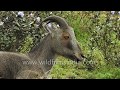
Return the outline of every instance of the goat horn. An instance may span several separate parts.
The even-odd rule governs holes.
[[[43,22],[47,22],[47,24],[51,22],[57,22],[55,23],[59,24],[60,27],[64,29],[67,29],[69,27],[66,21],[62,18],[58,16],[57,16],[53,15],[55,16],[50,16],[44,19],[41,23],[42,25]]]

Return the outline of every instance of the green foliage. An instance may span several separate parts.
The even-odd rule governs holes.
[[[26,38],[22,46],[23,47],[19,47],[20,51],[20,52],[25,53],[30,51],[30,47],[32,47],[33,39],[29,36],[27,37]]]
[[[40,17],[40,20],[50,15],[57,15],[65,18],[69,24],[70,25],[72,26],[75,32],[76,37],[84,54],[87,58],[82,62],[77,64],[72,62],[68,59],[62,57],[58,57],[57,61],[68,63],[70,64],[63,64],[57,63],[52,69],[50,75],[50,77],[60,79],[89,79],[93,78],[94,79],[110,79],[114,78],[116,79],[120,78],[120,68],[119,70],[120,62],[120,15],[117,10],[115,13],[108,11],[24,11],[24,16],[22,17],[18,16],[18,11],[1,11],[0,14],[0,50],[3,51],[10,51],[26,53],[27,52],[41,39],[41,34],[45,32],[44,31],[43,29],[39,28],[39,25],[40,21],[37,21],[37,18]]]
[[[92,71],[90,71],[81,63],[77,64],[73,63],[75,64],[70,63],[72,64],[64,65],[59,64],[53,65],[55,66],[51,69],[53,70],[51,71],[49,76],[53,78],[54,79],[119,79],[120,77],[120,69],[117,67],[110,65],[104,65],[104,64],[98,68]],[[62,57],[60,57],[56,60],[60,61],[64,61],[69,62],[69,60],[67,60],[64,58]]]

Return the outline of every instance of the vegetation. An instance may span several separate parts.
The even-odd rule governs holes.
[[[50,15],[57,15],[65,18],[70,25],[74,28],[75,34],[78,41],[84,54],[87,58],[82,62],[77,64],[77,63],[70,62],[71,60],[65,58],[60,56],[57,59],[57,61],[66,62],[66,65],[65,63],[61,64],[59,63],[55,64],[50,73],[49,77],[57,79],[119,79],[120,77],[120,11],[26,11],[22,12],[18,11],[1,11],[0,14],[0,51],[10,51],[26,53],[27,52],[40,40],[42,35],[44,32],[44,30],[38,27],[41,20]]]

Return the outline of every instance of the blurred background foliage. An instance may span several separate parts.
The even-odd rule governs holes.
[[[74,79],[78,78],[83,79],[88,79],[95,78],[101,79],[101,78],[105,79],[112,78],[120,78],[120,26],[120,11],[0,11],[0,51],[7,51],[18,52],[27,53],[33,46],[39,42],[41,38],[43,33],[45,33],[44,29],[39,28],[39,24],[41,20],[42,20],[48,16],[53,15],[57,15],[62,17],[66,19],[67,21],[74,29],[77,40],[78,40],[83,52],[87,58],[84,62],[77,64],[62,65],[58,64],[54,65],[54,66],[51,71],[49,76],[52,78]],[[70,60],[60,56],[57,60],[69,62]]]

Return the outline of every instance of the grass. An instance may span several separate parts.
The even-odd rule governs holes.
[[[51,77],[54,79],[120,79],[120,68],[113,66],[113,67],[109,65],[107,66],[108,65],[104,65],[92,71],[87,70],[84,65],[81,64],[83,63],[75,64],[71,64],[73,63],[66,65],[63,64],[63,65],[58,64],[54,65],[51,71],[50,76]],[[69,62],[70,60],[60,56],[60,57],[56,60],[61,61]]]

